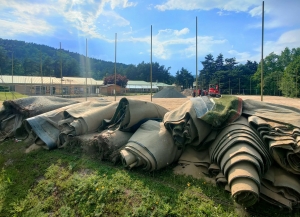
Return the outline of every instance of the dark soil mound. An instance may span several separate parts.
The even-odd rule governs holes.
[[[166,87],[164,88],[160,91],[154,94],[153,98],[185,98],[187,97],[178,91],[173,87]]]

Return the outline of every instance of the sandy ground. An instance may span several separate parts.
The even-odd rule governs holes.
[[[186,97],[188,98],[152,98],[152,102],[160,105],[170,110],[177,108],[190,99],[190,97]],[[285,97],[273,96],[263,96],[263,101],[269,103],[279,104],[294,107],[300,109],[300,99],[289,98]],[[126,98],[147,101],[151,102],[151,96],[149,95],[136,95],[134,96],[126,96]],[[106,97],[88,97],[87,100],[94,100],[105,99],[111,101],[115,101],[115,97],[113,96],[108,96]],[[261,96],[256,95],[254,96],[242,95],[237,96],[243,99],[250,99],[254,100],[261,101]],[[116,101],[118,101],[125,96],[116,96]],[[85,101],[87,99],[85,98],[78,98],[77,100],[81,101]]]

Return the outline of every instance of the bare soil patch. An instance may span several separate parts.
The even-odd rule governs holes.
[[[162,106],[169,110],[172,110],[177,108],[187,101],[190,100],[191,96],[190,96],[186,98],[152,98],[152,102]],[[263,96],[263,102],[289,106],[294,107],[300,109],[300,99],[296,98],[290,98],[279,96]],[[133,99],[151,102],[151,96],[149,95],[136,95],[134,96],[116,96],[116,101],[118,101],[122,98],[125,97],[129,99]],[[239,95],[237,96],[243,99],[250,99],[258,101],[261,101],[261,96],[259,95]],[[113,96],[107,96],[105,97],[88,97],[87,100],[99,100],[103,99],[111,101],[115,101],[115,97]],[[87,99],[85,98],[79,98],[75,100],[84,101]]]

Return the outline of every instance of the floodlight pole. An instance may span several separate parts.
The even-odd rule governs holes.
[[[297,99],[298,92],[297,88],[299,87],[297,87],[298,79],[298,69],[297,67],[296,76],[296,97]]]
[[[152,103],[152,24],[151,27],[151,48],[150,63],[150,78],[151,88],[150,89],[151,101]]]
[[[41,79],[41,92],[43,96],[43,79],[42,66],[42,57],[41,52],[39,52],[40,56],[40,65]]]
[[[197,47],[198,43],[197,45],[197,15],[196,18],[196,95],[198,92],[198,63],[197,59],[198,61],[197,54],[197,49],[198,51]]]
[[[13,83],[14,85],[13,76],[14,76],[13,73],[14,69],[13,64],[14,66],[13,57],[13,51],[12,53],[12,92],[14,88],[13,87],[14,87]]]
[[[263,65],[264,61],[263,56],[263,52],[264,36],[264,0],[262,3],[262,41],[261,56],[261,101],[263,101],[263,88],[264,84],[263,79]]]
[[[88,53],[87,46],[87,37],[86,40],[86,53],[85,64],[85,68],[86,74],[85,72],[86,76],[85,75],[86,78],[85,85],[86,99],[87,102],[87,51]]]
[[[116,57],[117,43],[117,33],[115,33],[115,77],[114,81],[115,80],[114,86],[114,90],[115,102],[116,100]]]
[[[62,81],[62,56],[61,51],[62,53],[61,48],[61,41],[60,43],[60,70],[61,84],[61,94],[63,98],[63,96]]]

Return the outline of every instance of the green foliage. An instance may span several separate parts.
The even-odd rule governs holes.
[[[248,59],[246,64],[238,64],[235,60],[235,58],[224,58],[222,54],[219,54],[215,60],[212,54],[208,54],[202,62],[203,68],[200,72],[200,75],[198,80],[200,88],[206,88],[207,90],[209,84],[218,83],[222,93],[225,94],[231,93],[236,94],[241,94],[241,90],[247,90],[245,94],[260,94],[261,84],[261,70],[262,63],[257,64],[255,61],[253,62]],[[300,93],[300,71],[299,73],[300,65],[299,60],[300,52],[300,48],[292,48],[294,49],[285,48],[280,55],[276,54],[273,52],[264,58],[263,67],[263,87],[264,95],[282,95],[290,97],[299,97]]]
[[[27,97],[27,95],[24,95],[17,92],[0,92],[0,101],[10,100],[22,98]]]
[[[273,52],[268,55],[264,60],[263,69],[264,94],[273,95],[282,95],[290,97],[299,97],[299,81],[298,72],[300,68],[299,60],[300,52],[300,48],[293,48],[291,51],[289,48],[285,48],[281,53],[281,55],[274,54]],[[253,77],[257,84],[257,88],[261,88],[260,82],[261,78],[261,63],[260,63],[256,72]]]
[[[280,84],[280,88],[285,96],[294,97],[299,97],[300,95],[300,55],[298,56],[293,58],[293,61],[289,63],[289,64],[283,74],[282,79]]]
[[[238,95],[241,89],[251,89],[250,84],[250,80],[253,75],[257,69],[257,63],[248,60],[246,64],[238,64],[235,58],[224,58],[222,54],[219,54],[215,60],[212,54],[208,54],[205,58],[205,60],[201,62],[203,66],[203,70],[200,70],[200,74],[198,80],[200,89],[208,89],[209,84],[219,84],[222,93],[229,93],[229,89],[231,90],[233,89],[238,90]]]
[[[173,165],[159,171],[148,173],[140,169],[126,170],[120,165],[112,165],[106,162],[98,162],[80,152],[71,153],[69,149],[62,149],[50,151],[42,149],[31,152],[27,154],[23,151],[28,147],[22,142],[5,141],[0,144],[0,165],[1,169],[0,174],[0,216],[123,216],[240,216],[247,214],[254,216],[275,216],[289,215],[269,206],[259,204],[253,208],[248,208],[246,212],[242,208],[238,208],[229,194],[220,188],[201,180],[173,174],[172,169]]]
[[[177,86],[181,86],[184,88],[182,89],[187,89],[193,87],[194,78],[192,74],[190,72],[189,73],[187,69],[183,68],[181,70],[176,72],[175,80],[175,84],[179,85]]]
[[[61,77],[61,69],[62,71],[62,76],[77,77],[83,77],[85,76],[92,77],[97,80],[101,80],[111,75],[114,75],[115,67],[115,63],[107,61],[95,59],[96,58],[87,58],[83,55],[62,49],[58,49],[32,43],[27,43],[23,41],[10,40],[0,39],[0,74],[11,74],[12,63],[14,67],[14,75],[31,75],[36,76],[40,75],[49,76]],[[116,63],[117,73],[131,80],[139,80],[150,81],[150,63],[142,62],[136,66],[132,64],[128,65],[120,63]],[[174,77],[169,73],[170,67],[166,68],[158,63],[152,63],[152,80],[169,84],[174,83]]]

